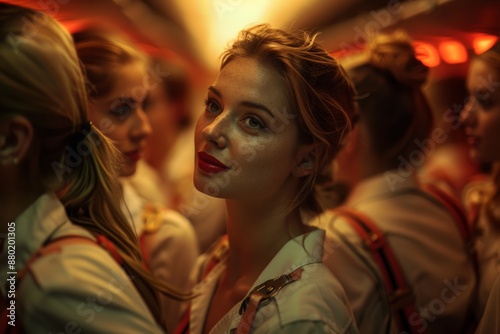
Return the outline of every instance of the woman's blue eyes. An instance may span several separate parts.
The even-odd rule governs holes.
[[[265,129],[265,127],[263,123],[257,118],[252,116],[248,116],[250,117],[246,117],[243,121],[245,125],[252,129]]]
[[[221,109],[218,103],[215,101],[211,99],[207,99],[204,101],[206,109],[208,112],[215,113],[219,112]]]
[[[493,106],[493,101],[490,99],[478,99],[478,103],[484,108],[487,109]]]
[[[480,106],[484,109],[486,109],[486,110],[490,108],[494,105],[494,101],[490,98],[481,98],[469,97],[469,100],[465,107],[467,107],[471,110],[473,110]]]
[[[246,127],[253,130],[260,129],[264,129],[266,128],[264,124],[258,117],[254,116],[245,116],[241,121]],[[206,111],[209,113],[215,113],[215,114],[219,113],[223,110],[222,109],[218,102],[212,99],[208,98],[204,101]]]
[[[131,113],[135,112],[137,108],[142,107],[143,111],[147,111],[151,101],[149,95],[141,102],[138,102],[133,99],[127,98],[121,98],[114,102],[113,103],[110,110],[110,114],[122,120],[128,117]]]
[[[128,104],[123,104],[125,105],[120,105],[110,110],[111,114],[118,117],[122,119],[128,116],[133,110]]]

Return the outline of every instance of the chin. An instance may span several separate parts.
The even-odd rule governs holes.
[[[215,181],[212,179],[204,179],[203,176],[197,175],[197,173],[195,172],[193,180],[195,188],[200,192],[207,195],[208,196],[216,198],[226,198],[226,196],[224,195],[222,187]]]
[[[120,171],[120,177],[129,177],[133,176],[136,172],[137,168],[137,166],[135,163],[133,166],[127,165],[122,167],[122,168]]]

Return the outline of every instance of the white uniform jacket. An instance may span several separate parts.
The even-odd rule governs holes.
[[[189,292],[193,286],[190,276],[199,254],[195,232],[189,221],[176,211],[165,209],[160,211],[162,221],[157,231],[147,237],[144,250],[149,261],[148,265],[154,275],[182,292]],[[144,225],[143,214],[146,201],[137,195],[134,189],[127,182],[122,181],[125,205],[124,209],[125,215],[129,217],[139,237],[144,231]],[[161,302],[164,313],[168,332],[172,333],[178,323],[187,303],[174,300],[161,295]]]
[[[492,227],[485,210],[486,202],[494,190],[493,181],[489,178],[483,181],[473,181],[464,188],[463,198],[464,204],[469,213],[476,210],[475,225],[475,245],[479,261],[480,279],[478,288],[477,309],[477,318],[481,319],[493,285],[500,272],[500,233],[496,229]]]
[[[472,262],[467,255],[462,238],[451,215],[442,207],[417,194],[418,186],[414,178],[407,178],[395,183],[385,177],[391,174],[381,174],[363,181],[354,188],[345,206],[356,210],[371,218],[384,234],[402,270],[408,284],[413,290],[417,312],[421,314],[421,319],[410,317],[409,322],[428,333],[461,333],[464,326],[475,291],[476,283]],[[343,286],[348,297],[361,333],[396,333],[397,329],[392,316],[382,277],[374,260],[357,233],[345,219],[328,212],[314,220],[312,224],[327,230],[324,262],[332,271]]]
[[[76,243],[63,246],[62,252],[55,252],[41,257],[33,263],[29,272],[20,283],[15,292],[16,318],[16,325],[22,324],[25,333],[131,333],[163,333],[153,318],[142,298],[124,271],[102,247],[87,243]],[[48,240],[67,235],[79,235],[94,239],[88,232],[70,222],[62,205],[53,192],[41,196],[15,220],[15,269],[19,273],[31,256]],[[7,267],[8,243],[5,239],[0,259],[1,294],[6,297],[6,284],[11,269]]]
[[[250,291],[256,286],[266,281],[291,272],[302,267],[304,271],[300,279],[284,287],[272,300],[269,304],[261,306],[256,314],[251,333],[259,334],[270,333],[358,333],[354,320],[343,289],[331,273],[321,262],[323,250],[324,231],[318,229],[310,233],[298,237],[286,243],[271,261],[253,285]],[[218,281],[226,266],[224,259],[216,265],[203,281],[198,284],[194,291],[198,296],[192,300],[190,315],[190,334],[202,334],[212,297]],[[240,301],[220,320],[210,332],[211,334],[234,333],[242,317],[238,312],[241,305]]]
[[[476,334],[485,334],[500,333],[500,276],[497,276],[492,288],[487,302],[486,307],[478,329]]]

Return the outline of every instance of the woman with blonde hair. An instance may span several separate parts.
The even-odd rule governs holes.
[[[211,196],[225,199],[227,214],[227,242],[221,241],[200,263],[198,279],[201,283],[193,290],[197,296],[192,301],[189,313],[177,332],[202,333],[291,333],[358,333],[341,286],[322,263],[324,231],[306,226],[303,217],[321,212],[314,190],[317,175],[335,156],[349,130],[354,109],[353,90],[347,77],[337,62],[315,42],[315,38],[307,33],[289,33],[262,24],[242,31],[237,40],[224,52],[220,72],[213,85],[208,88],[205,110],[200,114],[195,131],[195,163],[194,182],[197,189]]]
[[[71,37],[61,25],[44,13],[14,5],[0,4],[0,88],[3,93],[0,103],[0,215],[3,222],[2,233],[6,235],[0,255],[2,283],[0,289],[3,300],[2,319],[9,321],[6,329],[29,333],[52,332],[125,333],[161,333],[162,314],[158,314],[157,289],[176,298],[186,298],[167,285],[158,282],[144,269],[136,235],[121,210],[120,186],[116,177],[120,162],[117,150],[88,119],[85,83]],[[31,22],[37,28],[27,33],[26,22]]]
[[[123,164],[119,170],[121,189],[118,191],[124,195],[124,212],[139,237],[142,255],[146,266],[157,278],[181,291],[189,291],[192,287],[189,276],[199,253],[195,232],[189,221],[176,211],[167,209],[159,203],[151,202],[140,197],[127,178],[135,174],[139,163],[142,159],[151,131],[151,127],[147,114],[151,107],[153,93],[162,88],[161,83],[166,80],[164,71],[156,72],[157,68],[149,68],[149,61],[144,54],[132,47],[131,43],[120,36],[115,36],[109,32],[83,29],[73,34],[76,50],[86,75],[88,88],[88,117],[105,136],[111,139],[123,157]],[[185,306],[183,302],[161,295],[160,300],[168,333],[174,330]]]
[[[492,164],[492,175],[490,179],[470,184],[464,192],[464,198],[465,204],[471,214],[476,236],[475,244],[479,260],[480,278],[478,290],[478,298],[477,315],[479,319],[483,316],[487,302],[489,307],[482,322],[483,331],[489,333],[498,332],[498,312],[493,312],[498,309],[498,278],[500,270],[500,134],[500,90],[498,86],[500,79],[500,42],[487,51],[475,57],[471,62],[467,79],[467,88],[469,92],[469,99],[462,114],[462,119],[470,145],[470,156],[480,164]],[[495,280],[497,286],[494,290],[496,294],[490,296]],[[491,326],[496,323],[496,327],[487,327],[486,322]]]

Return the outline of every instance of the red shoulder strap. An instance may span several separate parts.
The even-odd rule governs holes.
[[[261,304],[267,302],[278,294],[281,290],[285,286],[301,279],[304,268],[298,268],[288,274],[282,275],[276,278],[268,280],[261,284],[256,286],[242,303],[239,312],[242,316],[237,328],[235,334],[249,334],[253,323],[258,309]]]
[[[468,219],[463,206],[459,201],[438,187],[432,184],[422,184],[421,186],[424,191],[438,200],[450,213],[453,217],[457,227],[461,235],[467,250],[468,254],[470,254],[473,264],[476,276],[477,278],[479,274],[479,267],[477,253],[474,246],[473,226],[474,222]]]
[[[452,215],[457,223],[457,226],[464,240],[468,241],[471,240],[471,231],[470,226],[463,207],[457,200],[447,193],[438,187],[432,184],[422,184],[421,186],[423,190],[433,196],[441,202],[448,210]]]
[[[224,257],[227,252],[229,246],[227,234],[222,236],[214,247],[207,265],[204,270],[201,278],[202,280],[208,276],[208,275],[213,269]],[[190,304],[182,316],[182,317],[173,334],[189,334],[190,310]]]
[[[29,258],[22,270],[20,270],[16,276],[16,286],[19,287],[22,280],[30,270],[33,263],[40,258],[49,254],[62,251],[61,250],[64,245],[78,243],[89,243],[96,244],[94,241],[86,237],[80,236],[65,236],[53,240],[45,246],[43,246]],[[2,296],[2,310],[1,314],[2,318],[0,326],[0,333],[9,333],[14,334],[23,332],[20,321],[16,321],[16,326],[9,325],[9,312],[8,308],[11,299],[15,302],[15,297],[10,299],[5,298],[8,296]],[[16,320],[20,319],[18,314]]]
[[[408,284],[401,268],[392,250],[383,233],[369,217],[357,211],[346,208],[336,208],[331,211],[344,217],[349,224],[354,228],[370,252],[383,278],[385,287],[389,297],[393,313],[400,331],[405,331],[409,333],[424,333],[421,327],[417,327],[416,324],[421,324],[420,314],[416,311],[414,294]]]

